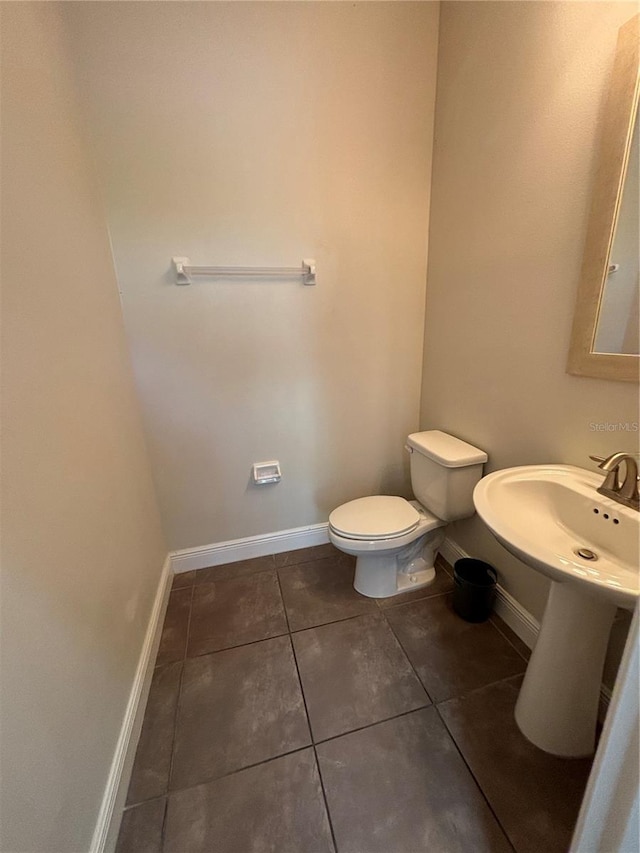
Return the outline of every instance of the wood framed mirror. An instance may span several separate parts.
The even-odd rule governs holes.
[[[640,331],[638,297],[639,280],[638,275],[640,228],[638,224],[639,191],[638,182],[638,99],[640,84],[640,15],[636,15],[620,28],[611,84],[605,109],[599,156],[573,324],[567,372],[574,375],[638,382],[640,378]]]

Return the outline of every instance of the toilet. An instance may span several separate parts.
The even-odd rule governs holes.
[[[374,598],[384,598],[426,586],[435,579],[434,559],[445,537],[445,526],[449,522],[471,516],[475,512],[472,497],[473,489],[482,476],[483,465],[488,458],[486,453],[460,439],[438,430],[429,430],[408,435],[406,448],[410,454],[411,483],[416,500],[409,501],[399,496],[372,496],[353,500],[338,507],[329,515],[329,538],[337,549],[357,557],[354,584],[355,589],[363,595]]]

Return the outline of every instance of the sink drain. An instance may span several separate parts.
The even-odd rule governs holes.
[[[573,552],[578,556],[583,559],[591,561],[594,561],[598,559],[598,555],[590,549],[586,548],[578,548]]]

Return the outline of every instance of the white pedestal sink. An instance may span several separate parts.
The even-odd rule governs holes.
[[[582,469],[564,465],[522,466],[495,472],[482,479],[475,488],[474,501],[478,514],[508,551],[553,581],[537,642],[528,666],[515,711],[516,720],[523,734],[540,749],[568,758],[593,754],[602,670],[610,631],[617,607],[633,609],[639,594],[640,513],[596,493],[603,477]]]

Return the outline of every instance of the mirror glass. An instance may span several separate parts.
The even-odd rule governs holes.
[[[592,352],[635,354],[640,354],[640,315],[639,292],[640,242],[640,223],[639,219],[640,197],[640,160],[638,122],[636,115],[625,178],[615,229],[615,234],[608,260],[607,271],[602,291]]]
[[[567,369],[573,375],[633,382],[640,382],[639,259],[639,205],[638,96],[640,88],[640,15],[636,15],[620,27],[609,86],[601,123],[599,149],[596,156],[596,169],[581,272],[576,302]]]

